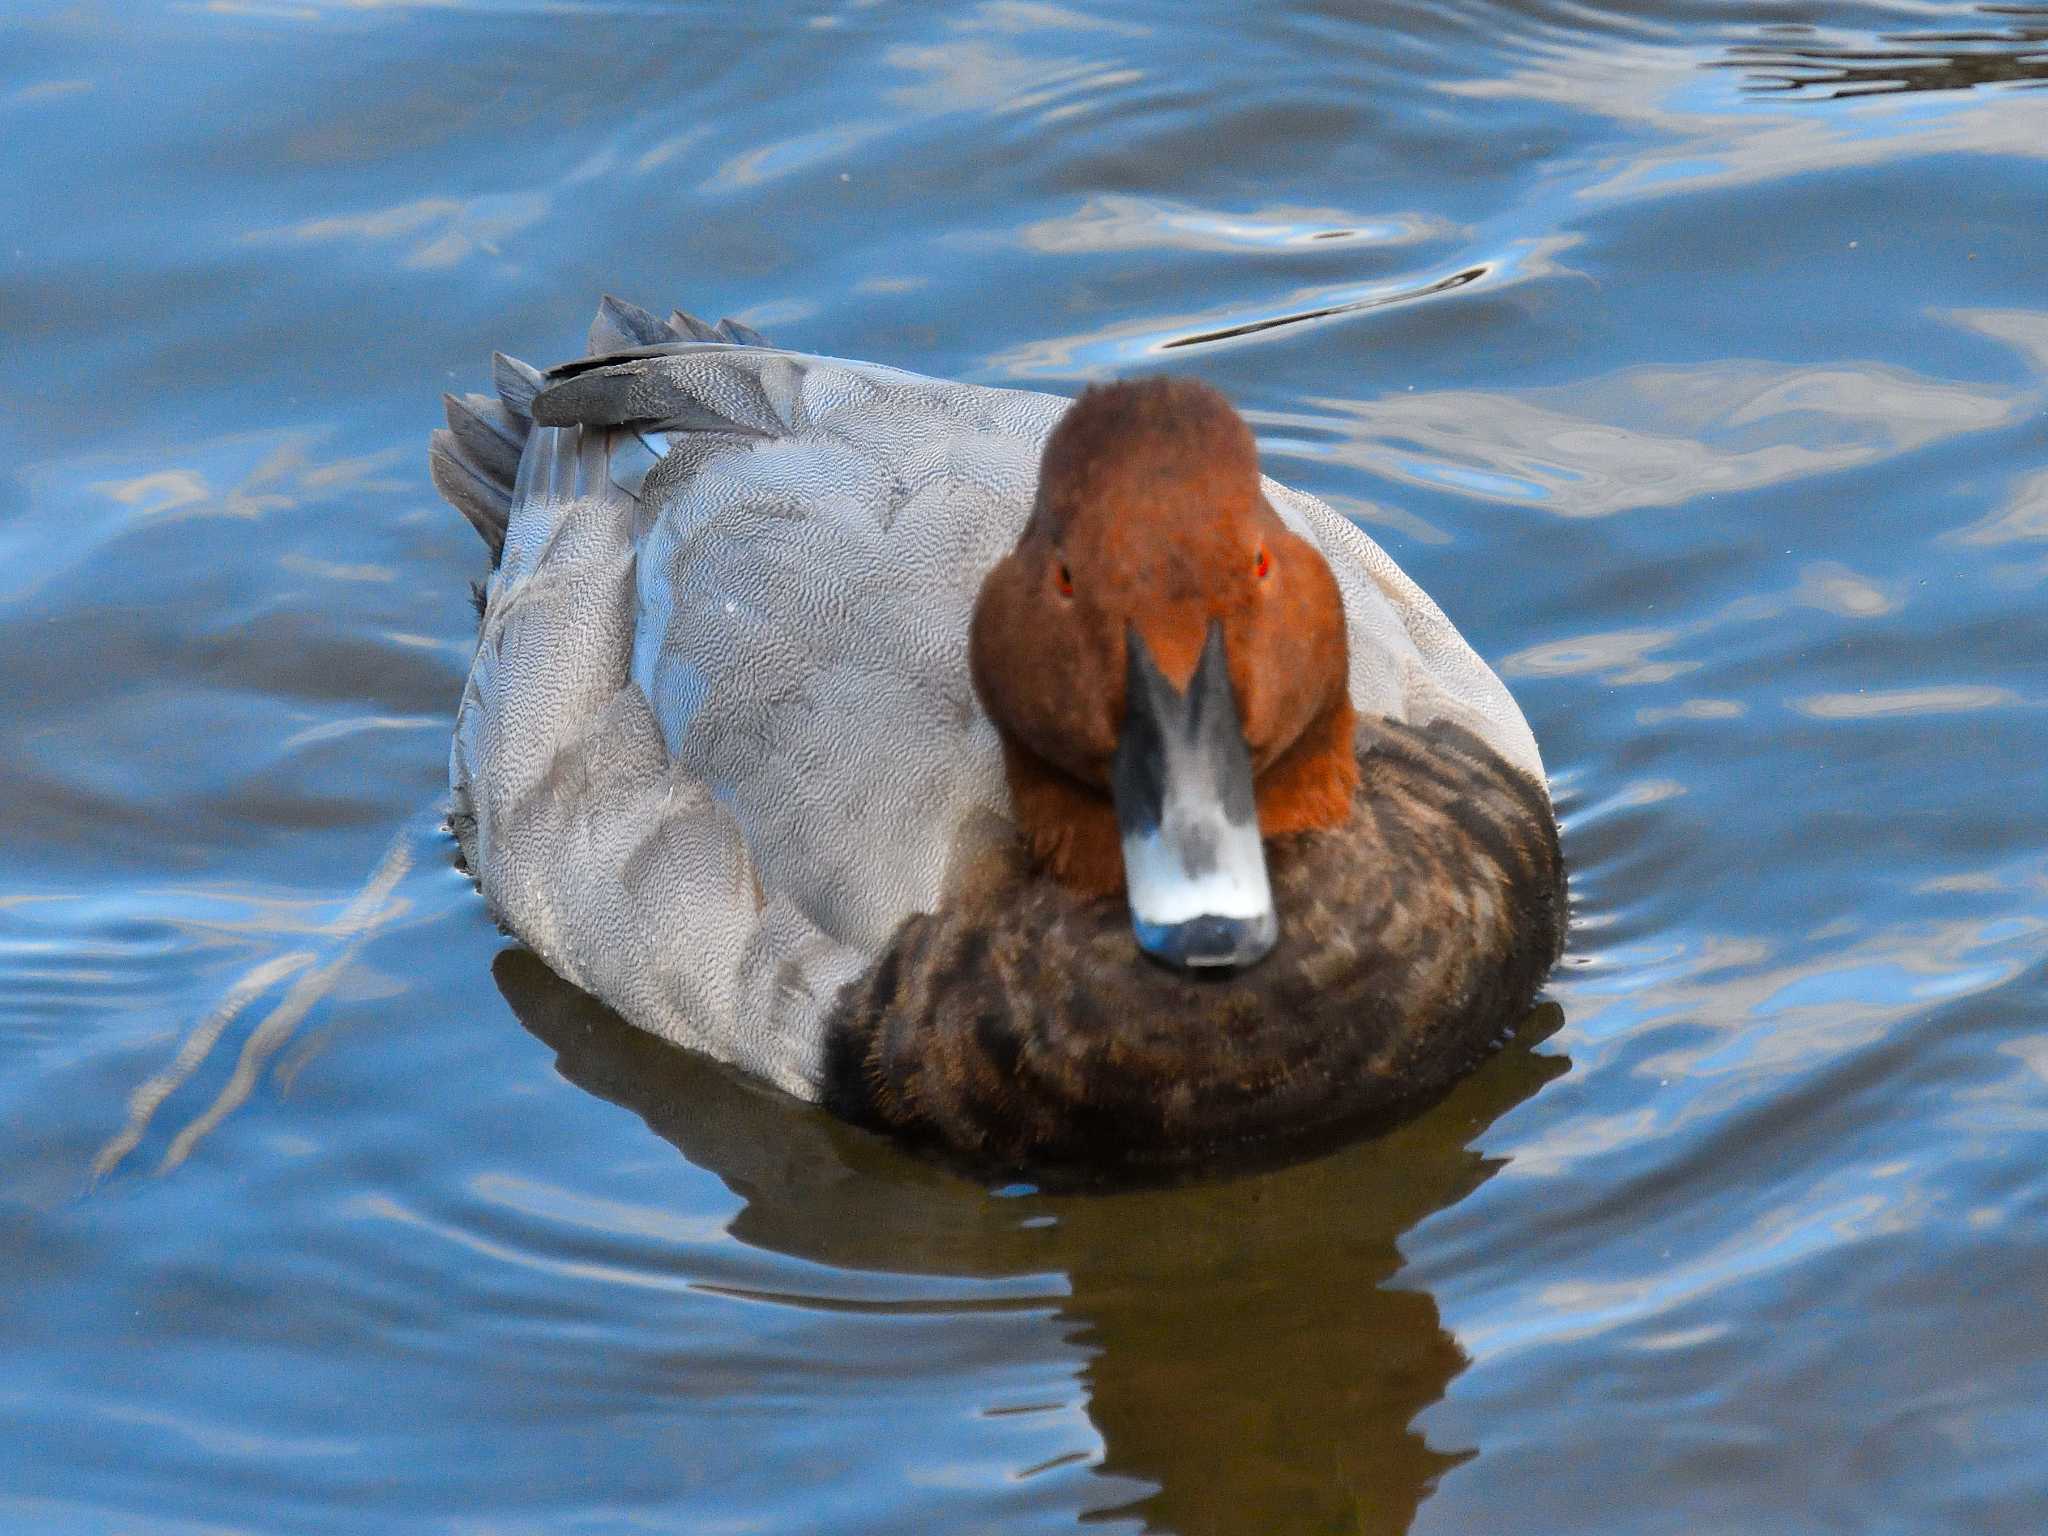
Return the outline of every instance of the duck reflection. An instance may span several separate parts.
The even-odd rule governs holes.
[[[1411,1426],[1466,1363],[1429,1294],[1387,1287],[1400,1267],[1397,1239],[1420,1220],[1467,1195],[1499,1166],[1468,1147],[1493,1120],[1569,1068],[1567,1059],[1533,1051],[1563,1020],[1554,1004],[1537,1008],[1509,1046],[1429,1113],[1381,1138],[1305,1165],[1213,1185],[1081,1196],[989,1191],[639,1031],[514,948],[497,957],[493,976],[521,1022],[553,1050],[568,1081],[630,1110],[745,1201],[729,1231],[746,1243],[831,1267],[985,1277],[1062,1270],[1092,1420],[1105,1445],[1099,1471],[1155,1489],[1120,1511],[1154,1529],[1190,1533],[1324,1529],[1402,1533],[1442,1473],[1473,1452],[1434,1448]]]
[[[1979,6],[1975,10],[1987,23],[1978,28],[1889,34],[1861,47],[1823,41],[1807,27],[1774,28],[1771,42],[1733,45],[1719,66],[1744,70],[1746,89],[1757,94],[1791,94],[1824,99],[1913,92],[1965,90],[1986,85],[2048,82],[2048,6]]]

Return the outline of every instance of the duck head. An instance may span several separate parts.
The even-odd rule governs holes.
[[[1265,839],[1343,823],[1356,780],[1345,624],[1337,583],[1318,549],[1289,531],[1263,496],[1252,433],[1220,393],[1194,380],[1159,378],[1090,387],[1048,437],[1033,511],[1015,549],[988,573],[969,633],[973,682],[1000,734],[1017,821],[1034,855],[1055,878],[1084,896],[1126,891],[1139,947],[1164,964],[1228,969],[1261,960],[1279,938],[1266,869]]]

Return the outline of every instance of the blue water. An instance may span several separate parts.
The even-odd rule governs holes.
[[[2037,1532],[2048,1527],[2048,792],[2048,257],[2048,6],[1750,4],[958,5],[16,0],[0,8],[0,1528],[30,1532],[1289,1532]],[[978,1188],[633,1033],[498,935],[434,827],[483,548],[425,480],[440,390],[478,388],[492,347],[545,363],[571,354],[603,290],[746,320],[784,343],[946,375],[1064,390],[1118,371],[1199,371],[1245,406],[1273,472],[1356,516],[1437,598],[1523,701],[1551,768],[1575,884],[1572,953],[1519,1040],[1441,1107],[1394,1135],[1288,1171],[1202,1188],[1091,1199]]]

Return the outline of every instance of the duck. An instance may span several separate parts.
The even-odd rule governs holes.
[[[1393,1125],[1443,1096],[1520,1022],[1564,948],[1568,896],[1556,820],[1534,734],[1508,690],[1427,595],[1352,520],[1262,474],[1253,431],[1220,391],[1184,375],[1096,383],[1072,400],[778,348],[743,323],[655,313],[607,296],[579,357],[542,370],[498,353],[489,392],[449,396],[429,453],[433,483],[489,547],[474,653],[454,720],[448,827],[491,915],[557,973],[645,1030],[909,1146],[981,1172],[1074,1182],[1172,1178],[1294,1160]]]

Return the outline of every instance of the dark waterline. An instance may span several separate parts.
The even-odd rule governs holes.
[[[1179,1532],[2037,1532],[2047,1524],[2048,796],[2048,272],[2039,241],[2048,146],[2048,11],[2039,6],[1849,5],[940,6],[88,1],[0,11],[0,899],[0,1527],[45,1532],[1165,1530]],[[483,548],[426,485],[424,444],[443,389],[479,388],[493,347],[546,363],[570,354],[600,291],[738,317],[791,344],[947,375],[1067,391],[1112,372],[1199,371],[1247,409],[1271,470],[1362,521],[1500,668],[1532,719],[1564,814],[1576,912],[1569,960],[1512,1047],[1413,1125],[1316,1162],[1223,1184],[1087,1198],[979,1188],[632,1032],[495,933],[435,827]]]

